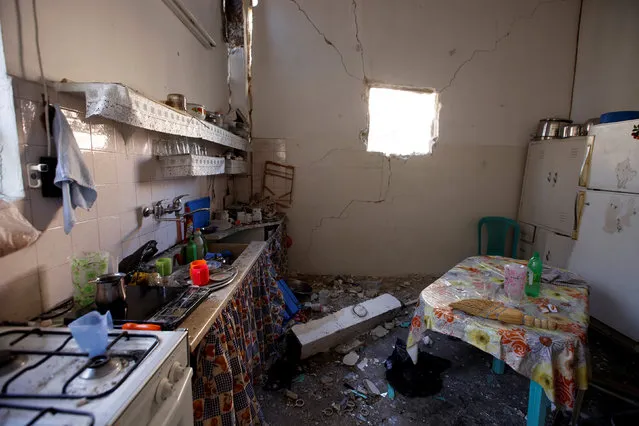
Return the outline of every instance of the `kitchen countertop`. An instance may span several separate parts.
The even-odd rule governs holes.
[[[217,231],[213,233],[203,235],[204,238],[209,241],[218,241],[229,236],[242,231],[275,225],[281,224],[284,220],[285,216],[282,215],[273,219],[268,220],[264,220],[258,223],[254,223],[235,226],[225,230]]]
[[[212,325],[231,298],[239,284],[242,282],[263,251],[267,246],[267,242],[255,241],[250,243],[233,264],[238,270],[238,273],[234,280],[227,286],[214,292],[191,313],[178,327],[188,329],[188,339],[191,351],[195,349],[204,338]]]

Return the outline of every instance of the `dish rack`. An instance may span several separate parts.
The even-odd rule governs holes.
[[[221,157],[216,157],[188,154],[182,155],[175,155],[160,157],[161,167],[161,173],[163,177],[201,176],[225,174],[225,159]]]
[[[244,160],[240,160],[226,159],[225,162],[225,174],[244,174],[248,173],[248,162]]]

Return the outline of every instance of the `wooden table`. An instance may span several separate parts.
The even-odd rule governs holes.
[[[580,277],[568,271],[544,266],[541,294],[536,298],[525,297],[519,304],[512,304],[503,291],[504,266],[509,263],[526,263],[520,260],[493,256],[478,256],[465,259],[421,292],[419,302],[412,320],[406,347],[415,362],[417,358],[417,344],[429,329],[448,335],[454,336],[494,356],[493,371],[498,374],[502,374],[506,363],[519,373],[531,379],[529,396],[527,424],[531,426],[543,425],[551,400],[559,407],[571,409],[578,414],[583,393],[587,386],[588,352],[586,337],[588,325],[588,286]],[[493,298],[540,318],[554,318],[558,323],[558,330],[552,331],[518,325],[507,324],[470,315],[450,308],[449,303],[469,298]],[[543,313],[540,308],[549,304],[556,305],[558,313]]]

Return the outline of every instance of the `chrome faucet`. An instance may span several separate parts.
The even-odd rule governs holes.
[[[162,221],[183,222],[185,217],[201,211],[210,211],[210,208],[202,208],[186,213],[181,212],[183,205],[182,198],[190,194],[183,194],[174,198],[171,203],[164,206],[161,204],[166,200],[161,200],[157,202],[151,207],[145,207],[142,212],[144,218],[153,215],[157,221]],[[175,218],[164,218],[161,216],[175,212]]]

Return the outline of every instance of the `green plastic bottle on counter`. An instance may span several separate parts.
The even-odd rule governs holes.
[[[527,279],[525,288],[525,292],[527,296],[534,297],[538,297],[540,292],[542,269],[543,271],[543,266],[538,252],[534,252],[533,257],[529,260],[527,268]]]
[[[198,253],[196,244],[192,235],[189,239],[189,241],[186,246],[186,262],[189,263],[198,259],[197,255]]]

